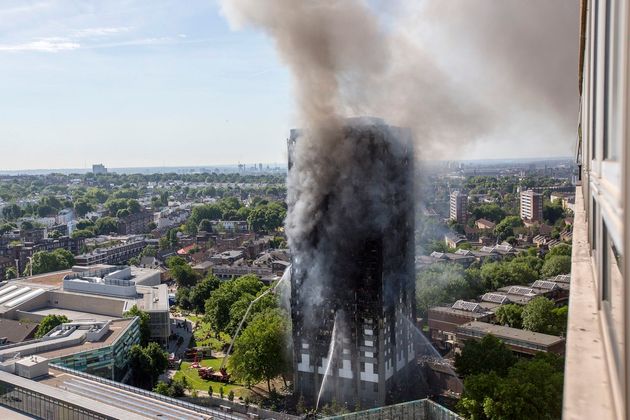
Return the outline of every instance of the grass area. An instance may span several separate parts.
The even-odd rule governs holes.
[[[225,345],[229,343],[231,339],[229,335],[224,333],[220,333],[218,338],[216,337],[216,333],[209,323],[203,321],[203,318],[199,316],[193,316],[187,316],[187,318],[193,322],[197,322],[198,327],[194,332],[194,342],[195,346],[204,347],[210,347],[216,351],[221,351]]]
[[[212,386],[214,395],[218,396],[220,387],[223,387],[224,391],[225,398],[231,389],[237,398],[241,396],[244,397],[250,394],[250,391],[245,387],[239,384],[230,383],[228,384],[203,379],[199,377],[197,369],[191,368],[191,362],[182,362],[180,368],[176,373],[174,379],[180,379],[185,377],[193,389],[207,392],[210,385]],[[211,367],[217,370],[219,369],[223,359],[205,359],[200,362],[201,365],[205,367]]]

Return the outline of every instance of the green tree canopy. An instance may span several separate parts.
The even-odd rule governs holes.
[[[271,393],[270,381],[285,371],[287,366],[286,347],[288,331],[288,325],[285,314],[279,309],[274,309],[257,314],[236,340],[234,350],[228,362],[231,371],[235,378],[249,384],[254,384],[263,380],[267,381],[268,389]]]
[[[148,313],[139,309],[137,305],[133,305],[130,309],[122,315],[127,318],[139,317],[140,341],[142,346],[146,346],[148,343],[151,335],[150,324],[150,317]]]
[[[211,294],[210,298],[206,300],[205,307],[206,318],[217,331],[232,333],[229,329],[231,319],[230,315],[232,306],[244,295],[255,296],[263,289],[264,285],[256,276],[251,275],[247,275],[235,279],[224,282]]]
[[[547,278],[562,274],[566,274],[570,273],[571,269],[571,257],[564,255],[556,255],[546,258],[543,266],[541,270],[542,275]]]
[[[501,340],[490,334],[488,334],[480,340],[467,340],[461,353],[455,356],[455,367],[459,375],[466,377],[472,375],[483,373],[488,373],[493,371],[500,375],[504,375],[511,366],[516,362],[516,358]]]
[[[497,322],[502,325],[506,325],[513,328],[522,328],[522,317],[523,307],[519,305],[513,304],[508,304],[500,306],[496,311],[495,315]]]
[[[507,216],[500,222],[495,226],[494,233],[499,240],[503,240],[510,236],[514,236],[514,228],[523,226],[522,220],[517,216]]]
[[[545,259],[549,259],[555,256],[568,256],[570,257],[572,253],[572,249],[571,245],[562,243],[555,246],[549,250],[549,252],[545,255]]]
[[[59,325],[70,322],[70,320],[64,315],[60,315],[52,314],[44,317],[40,322],[35,333],[35,338],[40,338],[42,337]]]
[[[191,287],[195,285],[199,279],[199,275],[194,271],[190,265],[186,264],[184,265],[176,265],[170,268],[170,272],[172,277],[176,282],[179,287]]]
[[[543,206],[543,219],[549,223],[549,224],[553,225],[560,219],[565,218],[565,211],[563,207],[561,202],[557,201],[553,203],[545,202]]]
[[[21,207],[16,204],[13,203],[3,207],[2,212],[3,217],[7,220],[11,221],[16,220],[21,217],[24,213],[21,208]]]
[[[194,286],[189,289],[188,297],[189,304],[196,313],[203,313],[205,309],[205,302],[211,295],[213,291],[220,287],[221,281],[216,277],[212,275],[209,275]]]
[[[467,299],[474,296],[474,291],[468,283],[461,265],[454,263],[440,263],[438,264],[433,264],[418,274],[416,281],[416,296],[417,308],[420,315],[424,316],[431,307],[451,302],[460,299]]]
[[[69,251],[61,247],[50,252],[44,251],[39,251],[33,254],[32,263],[32,270],[33,274],[39,274],[62,270],[70,268],[74,265],[74,255]]]
[[[471,211],[474,220],[480,219],[482,218],[497,223],[504,219],[506,215],[505,211],[497,204],[492,203],[488,204],[481,204],[472,208]]]
[[[105,235],[109,234],[113,232],[117,232],[118,228],[118,224],[116,219],[112,217],[102,217],[97,220],[95,224],[95,230],[97,234],[101,235]]]
[[[478,420],[493,419],[554,420],[562,417],[562,401],[563,383],[562,360],[557,356],[549,354],[539,354],[531,360],[524,359],[519,361],[503,376],[493,372],[474,375],[465,379],[465,391],[458,405],[459,412],[467,418]]]
[[[90,202],[86,199],[84,198],[80,198],[74,201],[74,209],[77,216],[82,217],[86,215],[89,212],[94,210],[94,208]]]
[[[157,343],[153,342],[144,347],[136,344],[131,347],[128,354],[129,365],[133,370],[133,377],[136,384],[146,389],[153,389],[155,383],[160,374],[164,372],[168,366],[168,355]]]
[[[531,300],[525,307],[522,312],[523,328],[531,331],[548,334],[557,334],[556,322],[556,318],[553,311],[555,309],[555,305],[553,301],[543,296],[539,296]]]

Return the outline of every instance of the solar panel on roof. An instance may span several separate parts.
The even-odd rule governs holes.
[[[509,302],[509,300],[507,296],[495,293],[487,293],[483,295],[482,300],[487,302],[503,304],[504,303]]]
[[[552,281],[538,280],[532,284],[532,288],[536,288],[550,290],[554,290],[558,288],[559,287],[557,283]]]
[[[472,312],[477,312],[480,308],[479,304],[473,302],[469,302],[462,300],[458,300],[452,305],[452,309],[456,309],[461,310]]]
[[[524,287],[517,286],[513,286],[509,288],[508,294],[525,295],[533,295],[535,294],[533,289]]]

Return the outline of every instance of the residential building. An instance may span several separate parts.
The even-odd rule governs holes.
[[[456,334],[459,326],[472,321],[488,321],[493,318],[493,314],[478,303],[459,300],[450,306],[439,306],[428,309],[428,322],[430,338],[432,342],[441,344],[442,347],[452,344],[456,341]]]
[[[580,184],[576,189],[573,235],[573,247],[564,389],[563,418],[569,420],[573,419],[596,418],[600,420],[630,418],[630,288],[628,284],[630,269],[630,143],[629,127],[630,69],[630,6],[628,2],[607,0],[582,0],[581,7],[580,63],[578,87],[581,98],[578,133],[578,161]]]
[[[476,220],[475,224],[478,229],[487,230],[492,230],[495,228],[496,224],[488,220],[482,218],[477,220]]]
[[[532,190],[527,190],[520,193],[520,217],[524,222],[529,223],[542,222],[543,218],[543,195]]]
[[[92,173],[96,175],[102,174],[106,174],[108,172],[106,167],[102,164],[93,164],[92,167]]]
[[[485,322],[474,321],[459,326],[456,334],[458,346],[465,346],[466,340],[479,340],[489,334],[501,339],[507,347],[514,352],[524,355],[534,355],[539,352],[549,352],[562,355],[565,351],[565,342],[564,338],[510,327],[492,324]]]
[[[342,201],[337,188],[328,189],[327,204],[320,209],[324,214],[314,222],[308,238],[303,245],[292,249],[291,294],[291,309],[294,356],[294,385],[296,394],[303,395],[307,402],[325,404],[335,400],[368,407],[383,406],[422,390],[411,385],[417,377],[413,373],[417,362],[412,333],[415,308],[413,169],[413,150],[409,131],[385,125],[380,119],[347,119],[342,141],[367,143],[360,165],[350,168],[339,168],[341,180],[349,170],[357,183],[343,192],[355,194],[354,203],[360,203],[377,188],[389,200],[380,204],[379,210],[388,212],[386,224],[373,223],[369,211],[363,219],[334,220],[342,224],[345,233],[342,239],[329,230],[328,219],[332,217],[344,217],[344,210],[338,207]],[[289,171],[301,170],[292,156],[298,141],[308,141],[299,130],[292,130],[289,140]],[[317,245],[327,247],[316,272],[304,262]],[[377,176],[373,170],[376,165],[384,169],[389,179]],[[319,395],[324,377],[330,385]]]
[[[459,191],[453,191],[450,195],[450,219],[460,224],[465,225],[467,221],[467,217],[468,195]]]
[[[144,240],[131,239],[127,242],[107,248],[98,248],[89,253],[78,255],[75,258],[76,265],[83,266],[88,266],[100,264],[110,264],[114,265],[126,262],[131,258],[138,256],[140,254],[147,244]]]
[[[122,235],[131,235],[148,233],[150,229],[149,225],[154,221],[154,217],[153,213],[144,210],[137,213],[130,214],[127,216],[119,218],[118,225],[118,233]]]

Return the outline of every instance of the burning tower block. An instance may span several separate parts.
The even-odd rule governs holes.
[[[320,399],[319,406],[335,401],[348,406],[374,407],[397,402],[413,386],[411,378],[416,367],[412,333],[415,316],[413,169],[413,151],[410,131],[386,125],[382,120],[371,118],[345,119],[331,162],[320,162],[315,170],[308,159],[300,159],[300,142],[308,142],[310,138],[299,130],[292,130],[289,140],[289,217],[287,227],[293,260],[291,282],[291,312],[293,327],[293,359],[295,392],[313,405]],[[293,171],[311,171],[314,175],[305,177],[311,181],[316,177],[318,194],[309,194],[309,184],[296,179],[300,174]],[[293,212],[311,212],[301,217],[310,223],[298,234],[294,234],[296,216]],[[322,170],[327,173],[317,179]]]

